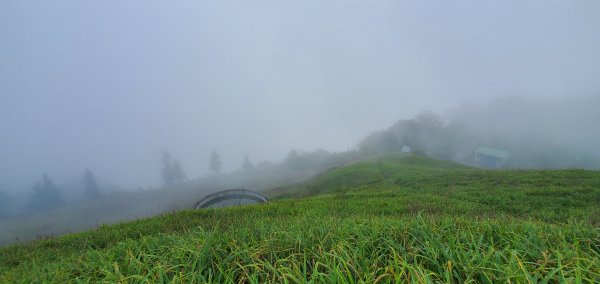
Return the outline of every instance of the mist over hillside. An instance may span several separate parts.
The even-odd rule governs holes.
[[[427,111],[422,112],[413,118],[401,119],[385,130],[373,132],[356,143],[349,151],[331,152],[321,149],[311,151],[291,149],[284,158],[274,161],[253,162],[249,157],[233,172],[215,172],[204,177],[188,179],[185,174],[186,169],[179,166],[177,157],[163,157],[163,184],[153,187],[141,187],[134,191],[122,189],[100,178],[94,183],[101,195],[93,198],[85,194],[87,186],[82,176],[64,182],[55,182],[46,176],[35,186],[42,187],[47,186],[58,189],[58,197],[46,195],[36,197],[36,190],[20,194],[0,192],[1,218],[0,229],[13,232],[4,236],[3,242],[11,242],[17,238],[26,239],[34,235],[51,235],[69,231],[89,228],[102,224],[134,219],[189,208],[207,194],[230,188],[247,188],[279,195],[278,189],[302,182],[328,170],[350,164],[381,153],[406,151],[439,159],[453,160],[463,164],[480,167],[475,158],[478,147],[493,147],[507,152],[511,155],[501,168],[557,169],[570,168],[600,169],[599,150],[595,147],[600,141],[596,122],[600,120],[600,115],[593,110],[600,109],[600,97],[545,99],[537,99],[511,96],[498,99],[488,104],[466,104],[447,111],[442,115]],[[170,179],[167,166],[175,163],[183,178]],[[49,217],[69,224],[42,227]],[[59,198],[60,202],[50,206],[54,199],[47,198]],[[157,155],[156,164],[159,169],[161,162]]]
[[[350,144],[356,144],[349,151],[331,152],[321,149],[310,151],[301,149],[289,151],[286,156],[274,161],[254,162],[248,155],[236,170],[222,173],[216,172],[203,177],[187,177],[188,169],[179,165],[179,157],[169,156],[184,178],[170,183],[165,176],[163,156],[163,182],[153,187],[136,187],[133,192],[141,193],[158,190],[165,193],[156,195],[156,199],[143,199],[152,209],[143,209],[127,218],[149,215],[190,206],[189,202],[170,197],[168,191],[172,188],[183,188],[198,198],[205,194],[222,189],[244,187],[259,190],[267,190],[305,179],[328,169],[378,153],[408,151],[441,159],[452,160],[468,165],[479,167],[475,157],[478,147],[489,147],[506,151],[510,156],[501,168],[527,168],[550,169],[573,168],[600,169],[600,149],[596,147],[600,142],[600,133],[596,124],[600,119],[600,114],[594,110],[600,109],[600,100],[599,96],[548,99],[513,96],[498,99],[486,104],[465,104],[438,114],[428,111],[424,111],[412,118],[401,119],[386,130],[374,132],[360,140]],[[3,218],[34,213],[41,203],[46,206],[51,195],[36,197],[36,186],[26,190],[14,192],[1,190]],[[47,208],[76,206],[81,203],[92,202],[97,198],[90,199],[85,195],[86,185],[83,177],[80,173],[66,180],[47,177],[56,189],[58,203]],[[100,176],[94,178],[101,196],[109,197],[132,189],[122,188]],[[157,176],[161,167],[161,159],[156,155]],[[33,197],[41,199],[35,203]]]
[[[356,1],[260,1],[256,3],[131,1],[83,2],[58,0],[50,2],[8,1],[0,2],[0,30],[3,40],[0,62],[0,147],[0,181],[4,191],[27,193],[45,172],[59,185],[78,178],[87,167],[100,179],[128,190],[160,186],[161,180],[158,160],[165,149],[173,152],[191,180],[209,175],[208,161],[213,148],[221,155],[224,173],[239,169],[246,154],[255,162],[281,160],[291,149],[345,151],[370,132],[427,110],[440,114],[467,101],[483,106],[500,97],[518,93],[536,100],[585,97],[599,94],[600,39],[597,35],[599,3],[554,1],[536,4],[520,1],[455,1],[442,3],[381,1],[375,4]],[[482,112],[478,117],[486,118],[486,112],[503,121],[519,106],[509,105]],[[492,121],[484,126],[473,125],[477,130],[493,132]],[[590,141],[569,140],[584,148]],[[585,120],[586,110],[578,113]]]
[[[475,157],[477,150],[482,147],[495,149],[507,153],[506,161],[502,164],[501,168],[526,168],[549,169],[572,168],[600,169],[600,130],[596,124],[600,119],[600,113],[596,111],[600,106],[600,96],[569,98],[547,99],[511,96],[500,98],[488,104],[466,104],[446,112],[444,116],[428,111],[423,112],[413,118],[400,120],[388,129],[372,133],[359,143],[359,149],[364,152],[375,153],[399,151],[405,150],[443,159],[454,160],[468,165],[479,166]]]
[[[455,0],[451,1],[263,0],[250,1],[77,0],[0,0],[0,283],[126,282],[347,283],[421,282],[466,283],[600,283],[598,244],[600,229],[600,1]]]
[[[600,128],[598,124],[600,120],[600,95],[585,97],[567,97],[551,99],[512,96],[498,99],[488,105],[465,105],[454,110],[449,117],[450,123],[465,128],[474,140],[481,144],[505,149],[510,152],[511,156],[506,166],[514,168],[581,168],[600,169]]]
[[[449,1],[441,3],[422,1],[278,1],[79,1],[60,0],[54,1],[0,1],[0,218],[4,229],[22,225],[42,234],[68,230],[51,222],[72,220],[76,228],[164,213],[188,207],[195,199],[219,189],[244,187],[267,191],[303,181],[328,170],[380,153],[405,151],[473,166],[500,168],[599,168],[600,122],[600,38],[598,34],[600,2],[545,1],[542,5],[521,1]]]

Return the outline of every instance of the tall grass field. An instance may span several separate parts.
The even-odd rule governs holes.
[[[0,248],[0,283],[328,283],[600,283],[600,172],[580,170],[481,170],[410,154],[390,154],[330,170],[304,183],[273,189],[266,193],[275,198],[267,204],[220,209],[189,210],[100,228],[90,231]]]

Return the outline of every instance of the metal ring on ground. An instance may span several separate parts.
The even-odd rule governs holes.
[[[259,193],[254,191],[249,190],[243,189],[232,189],[221,191],[214,193],[208,195],[199,201],[195,204],[194,209],[206,208],[216,203],[227,200],[244,199],[256,201],[259,203],[264,203],[268,202],[268,198],[263,195]]]

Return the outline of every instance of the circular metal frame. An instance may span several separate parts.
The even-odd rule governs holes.
[[[199,201],[194,205],[194,209],[206,208],[218,202],[226,200],[244,199],[248,199],[256,201],[259,203],[264,203],[268,202],[268,198],[261,194],[257,192],[241,188],[242,189],[232,189],[221,191],[214,193],[208,195]]]

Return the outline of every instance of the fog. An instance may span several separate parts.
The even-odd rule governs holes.
[[[600,94],[600,38],[598,34],[600,1],[379,1],[375,3],[355,1],[1,1],[0,12],[0,192],[12,195],[30,194],[35,183],[46,173],[61,190],[77,194],[84,169],[90,169],[106,193],[161,187],[161,154],[167,149],[192,181],[210,175],[209,160],[213,148],[222,157],[223,174],[240,169],[246,154],[255,165],[262,161],[282,161],[291,150],[343,152],[357,147],[358,142],[374,130],[385,129],[399,120],[412,118],[425,109],[441,114],[446,121],[460,121],[490,145],[504,146],[493,139],[500,137],[548,137],[556,147],[564,146],[598,154],[598,98]]]
[[[507,167],[522,168],[546,168],[550,169],[567,168],[581,168],[600,169],[600,129],[598,125],[600,121],[600,96],[552,99],[512,97],[501,98],[488,105],[481,106],[471,105],[464,105],[455,110],[449,117],[454,123],[469,129],[472,141],[481,145],[491,145],[509,150],[511,157],[507,163]]]

